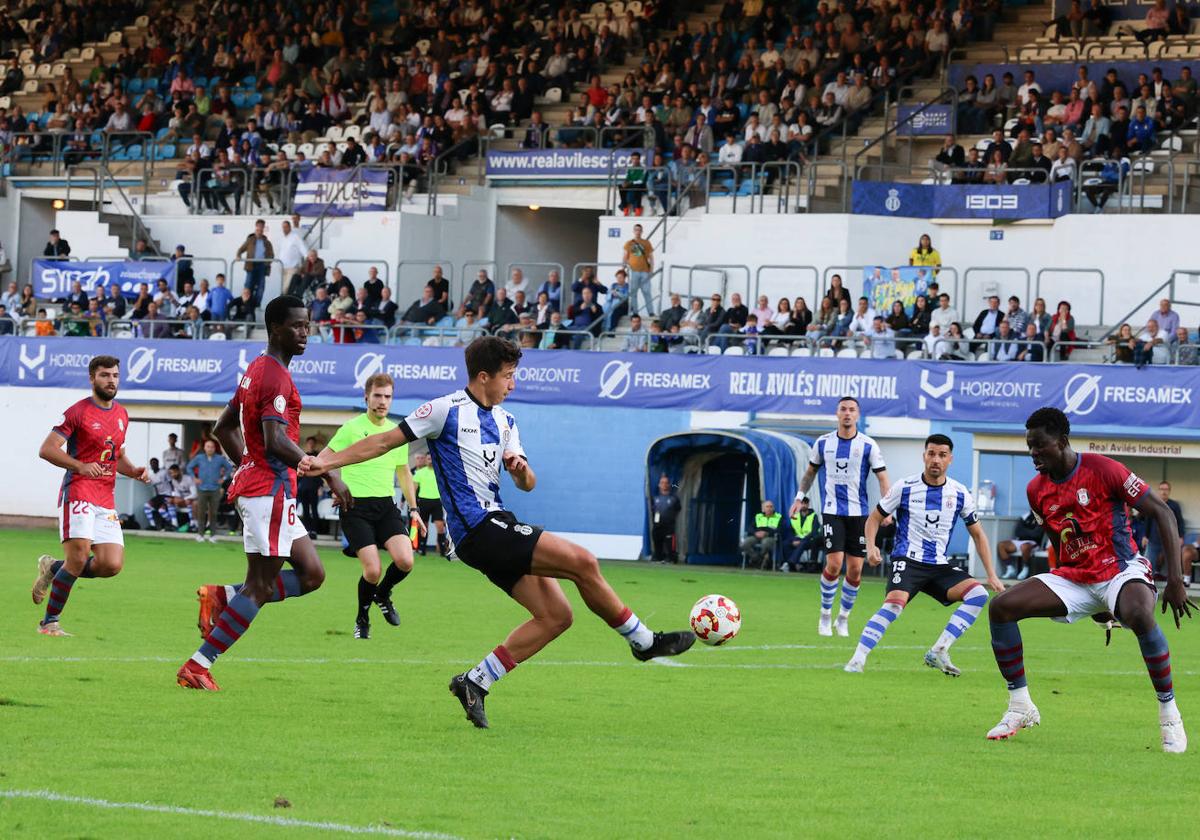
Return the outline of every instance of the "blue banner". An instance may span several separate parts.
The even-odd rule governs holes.
[[[523,356],[511,402],[606,407],[749,411],[832,415],[841,396],[857,397],[865,415],[1019,424],[1035,409],[1045,405],[1059,406],[1079,425],[1109,424],[1136,427],[1200,426],[1200,368],[1034,363],[958,363],[658,354],[619,354],[578,351],[529,351]],[[230,396],[241,373],[263,348],[252,343],[169,340],[138,342],[106,339],[14,338],[0,340],[0,385],[88,389],[87,365],[93,354],[113,354],[122,360],[122,389],[125,394],[163,391],[208,394],[217,402]],[[372,374],[386,372],[394,378],[398,413],[467,384],[462,349],[400,346],[356,346],[319,344],[291,362],[292,375],[304,399],[311,403],[360,402],[363,384]]]
[[[125,297],[133,298],[137,296],[138,286],[142,283],[148,284],[152,292],[159,279],[167,279],[170,285],[174,288],[175,263],[167,261],[91,261],[33,260],[31,281],[35,296],[42,299],[58,299],[66,297],[70,292],[74,281],[78,280],[89,295],[99,286],[107,288],[113,283],[118,283]]]
[[[1070,212],[1072,205],[1071,182],[1016,185],[967,184],[941,185],[854,181],[852,196],[852,213],[923,218],[980,218],[1010,220],[1037,218],[1056,218]]]
[[[923,102],[910,105],[898,105],[896,120],[896,136],[926,136],[951,134],[955,133],[956,107],[950,104],[925,106]]]
[[[302,216],[319,216],[323,213],[335,216],[349,216],[359,211],[386,211],[387,197],[388,171],[380,169],[359,169],[343,170],[315,167],[302,173],[294,198],[294,211]]]
[[[621,148],[617,149],[557,149],[504,151],[488,150],[486,162],[486,176],[492,178],[607,178],[611,169],[620,173],[628,168],[633,153],[640,153],[643,166],[649,167],[651,161],[648,150],[642,149]]]
[[[928,267],[904,266],[889,269],[881,266],[863,268],[863,290],[862,295],[868,298],[869,304],[876,312],[886,318],[890,314],[892,303],[897,300],[902,303],[907,314],[911,316],[915,307],[916,296],[927,296],[929,283],[935,278],[935,270]]]

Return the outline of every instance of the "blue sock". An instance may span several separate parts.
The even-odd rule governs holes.
[[[1169,650],[1167,642],[1161,628],[1156,625],[1149,633],[1137,637],[1140,648],[1156,693],[1160,703],[1167,703],[1174,700],[1173,684]]]
[[[823,572],[820,581],[821,607],[822,613],[827,613],[831,611],[836,595],[838,583],[838,577],[835,576],[832,580],[828,579]]]
[[[1028,687],[1023,662],[1023,647],[1021,634],[1017,622],[990,623],[993,652],[1000,671],[1005,680],[1010,691]]]
[[[865,659],[881,639],[895,619],[899,616],[903,609],[901,605],[886,601],[867,623],[862,633],[855,652],[855,658]]]
[[[854,606],[859,590],[859,584],[851,584],[847,578],[842,582],[840,609],[839,616],[848,616]]]
[[[210,668],[213,662],[242,636],[258,613],[260,608],[253,600],[239,592],[230,600],[228,605],[217,620],[212,630],[191,659],[206,668]]]
[[[988,599],[987,592],[982,586],[976,585],[965,594],[963,601],[957,608],[948,621],[944,630],[934,646],[934,650],[947,650],[965,631],[971,627],[986,604]]]

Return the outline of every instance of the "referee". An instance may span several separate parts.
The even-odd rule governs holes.
[[[393,626],[400,625],[400,618],[391,601],[391,590],[411,572],[413,565],[412,543],[393,495],[397,477],[411,511],[417,509],[412,476],[409,470],[407,446],[402,446],[374,459],[349,467],[342,472],[342,477],[355,500],[354,508],[340,513],[341,526],[349,545],[345,553],[359,558],[364,572],[358,584],[358,608],[354,633],[356,639],[369,639],[369,611],[372,601],[378,604],[386,621]],[[389,431],[397,427],[388,417],[393,398],[393,379],[382,373],[370,377],[363,388],[368,412],[340,426],[325,450],[337,452],[366,437]],[[379,548],[385,548],[392,559],[381,579]]]

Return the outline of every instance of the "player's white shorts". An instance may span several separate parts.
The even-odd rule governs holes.
[[[113,544],[124,545],[123,534],[118,514],[115,510],[102,508],[86,501],[70,500],[60,507],[58,518],[59,522],[60,540],[77,539],[87,540],[94,544]]]
[[[1025,546],[1032,546],[1036,550],[1038,543],[1030,540],[1018,539],[1014,539],[1010,541],[1013,542],[1015,550],[1019,552],[1022,551]]]
[[[1126,568],[1110,580],[1095,584],[1084,584],[1073,582],[1053,573],[1044,573],[1034,576],[1054,592],[1066,606],[1069,613],[1064,617],[1057,617],[1053,620],[1069,623],[1106,611],[1116,615],[1117,598],[1124,585],[1131,581],[1140,581],[1153,587],[1152,569],[1145,557],[1137,556],[1127,564]]]
[[[309,535],[301,521],[294,498],[285,498],[279,494],[274,496],[236,497],[236,507],[243,523],[243,539],[245,551],[272,557],[290,557],[293,541]]]

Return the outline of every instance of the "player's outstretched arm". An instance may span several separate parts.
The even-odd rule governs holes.
[[[334,452],[327,447],[317,457],[303,456],[298,468],[302,475],[321,475],[337,468],[370,460],[381,456],[392,449],[412,442],[403,426],[399,426],[394,429],[367,437],[338,452]]]
[[[882,556],[877,543],[878,532],[885,517],[882,511],[877,506],[868,517],[864,530],[867,547],[867,560],[870,566],[874,567],[880,565],[882,561]]]
[[[1180,619],[1185,615],[1190,618],[1192,609],[1200,609],[1188,599],[1182,576],[1180,542],[1178,530],[1174,515],[1164,502],[1153,492],[1145,492],[1133,505],[1142,515],[1153,519],[1158,530],[1161,535],[1167,575],[1167,583],[1162,595],[1162,613],[1165,614],[1170,606],[1176,626],[1180,628]]]
[[[66,439],[56,432],[51,431],[41,446],[39,452],[39,457],[57,467],[77,473],[84,476],[94,478],[103,475],[103,466],[98,463],[84,463],[69,455],[63,448]]]
[[[967,531],[974,543],[977,552],[984,567],[987,578],[986,585],[996,593],[1003,592],[1005,588],[1004,584],[998,577],[995,572],[989,543],[981,524],[977,521],[967,526]]]
[[[818,472],[818,467],[810,462],[802,476],[799,485],[799,490],[789,512],[789,519],[794,518],[799,510],[800,502],[801,498],[806,496]]]
[[[232,406],[227,404],[218,418],[213,428],[213,433],[224,452],[235,468],[240,465],[241,457],[245,447],[240,428],[238,413]]]
[[[119,474],[129,477],[147,484],[151,483],[151,477],[150,472],[147,467],[137,467],[130,461],[123,450],[117,462],[117,470]]]
[[[506,452],[503,457],[504,465],[518,489],[527,492],[532,491],[536,485],[536,475],[525,458],[513,452]]]

